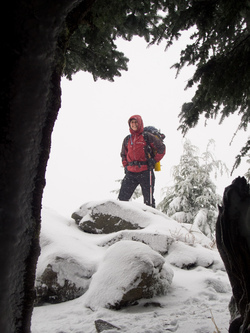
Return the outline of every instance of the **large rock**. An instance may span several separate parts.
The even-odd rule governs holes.
[[[48,264],[42,274],[37,276],[35,284],[36,296],[35,305],[41,305],[44,303],[49,303],[54,304],[63,302],[74,299],[84,294],[88,288],[90,281],[91,276],[91,272],[87,270],[78,263],[75,259],[71,258],[65,258],[58,257],[51,259],[51,264]]]
[[[138,215],[138,211],[134,210],[134,212],[129,206],[123,205],[117,201],[113,200],[103,202],[99,203],[92,202],[81,205],[80,209],[72,214],[72,217],[83,231],[89,233],[98,234],[102,233],[107,234],[127,229],[130,230],[142,229],[144,227],[139,226],[136,218]]]
[[[44,303],[58,303],[74,299],[85,293],[89,286],[91,278],[96,269],[98,262],[103,255],[103,249],[94,245],[89,244],[87,235],[80,231],[73,221],[66,219],[49,209],[43,209],[41,234],[40,236],[41,254],[38,261],[35,284],[36,296],[35,305],[41,305]],[[89,250],[93,251],[96,253],[94,258],[89,255]]]
[[[170,247],[169,252],[166,258],[170,264],[183,269],[190,269],[199,266],[207,268],[213,265],[215,261],[215,253],[213,250],[203,247],[199,244],[193,245],[188,245],[182,242],[176,241]]]
[[[135,304],[140,299],[145,298],[149,298],[166,294],[172,282],[173,276],[173,272],[171,268],[166,265],[163,257],[148,246],[139,242],[131,241],[121,241],[111,246],[107,251],[105,256],[97,271],[93,276],[89,289],[85,294],[86,306],[93,309],[99,306],[114,309],[121,309],[122,307]]]
[[[154,233],[145,232],[141,231],[137,231],[125,230],[126,231],[121,231],[116,233],[109,238],[101,241],[97,244],[100,246],[110,246],[121,240],[131,240],[141,242],[145,244],[150,246],[154,251],[158,252],[162,255],[166,255],[168,253],[170,245],[174,242],[174,238],[169,235]]]
[[[107,236],[108,242],[113,243],[121,239],[129,239],[141,241],[147,244],[160,253],[167,253],[168,248],[171,243],[176,240],[191,244],[198,243],[206,247],[210,248],[212,244],[211,240],[207,237],[195,226],[188,224],[182,224],[177,222],[163,213],[151,207],[141,204],[133,202],[125,202],[114,200],[108,200],[104,201],[90,202],[84,204],[76,211],[71,215],[80,229],[88,233],[99,234],[108,234],[115,233],[115,235]]]

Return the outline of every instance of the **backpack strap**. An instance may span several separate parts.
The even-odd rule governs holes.
[[[142,134],[145,141],[148,146],[149,144],[148,132],[144,131],[143,132]]]
[[[127,146],[128,144],[128,142],[131,136],[131,134],[129,135],[127,135],[124,140],[124,145]]]

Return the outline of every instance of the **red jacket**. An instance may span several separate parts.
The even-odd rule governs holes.
[[[136,119],[138,123],[138,127],[137,131],[133,131],[130,127],[130,133],[132,133],[126,137],[123,142],[121,151],[122,163],[124,167],[127,167],[127,170],[131,172],[141,172],[147,170],[148,168],[146,155],[144,150],[147,145],[143,135],[144,128],[142,119],[140,115],[135,115],[130,118],[128,122],[130,126],[131,119]],[[147,132],[147,140],[151,147],[156,153],[153,159],[157,162],[161,160],[165,154],[165,146],[163,142],[154,135]],[[128,165],[133,162],[142,162],[142,164],[138,163],[134,165]]]

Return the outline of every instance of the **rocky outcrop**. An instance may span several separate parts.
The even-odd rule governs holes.
[[[75,221],[64,218],[50,210],[43,209],[43,219],[40,242],[42,247],[42,252],[39,258],[35,287],[37,295],[36,304],[64,302],[78,297],[84,294],[84,298],[91,294],[88,306],[92,307],[101,306],[113,309],[119,309],[129,305],[135,304],[141,299],[148,299],[158,295],[164,295],[170,286],[173,276],[173,272],[168,264],[184,269],[189,269],[197,266],[208,267],[213,266],[213,269],[222,269],[223,265],[218,253],[213,251],[210,246],[211,241],[196,228],[191,225],[182,225],[155,209],[141,204],[111,200],[86,203],[72,215]],[[94,233],[90,235],[81,228],[88,220]],[[116,232],[117,228],[122,229]],[[111,221],[121,221],[113,223]]]

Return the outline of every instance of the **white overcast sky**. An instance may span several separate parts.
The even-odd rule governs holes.
[[[83,72],[75,74],[72,81],[62,78],[62,106],[52,136],[52,147],[46,175],[46,185],[42,205],[55,209],[58,213],[68,216],[81,205],[87,201],[100,200],[117,197],[111,191],[120,187],[116,180],[123,178],[124,172],[121,166],[120,152],[123,139],[129,133],[127,120],[131,115],[138,114],[142,116],[145,126],[150,125],[157,127],[166,135],[165,143],[168,150],[162,162],[162,170],[156,173],[155,197],[158,205],[162,188],[172,184],[171,168],[178,164],[182,151],[183,138],[181,132],[177,130],[179,123],[178,117],[182,104],[191,100],[194,91],[184,89],[188,80],[191,76],[193,69],[187,66],[176,79],[176,69],[170,69],[171,65],[178,61],[181,47],[186,44],[184,40],[165,52],[165,44],[148,47],[143,39],[134,38],[132,42],[119,41],[118,48],[130,59],[127,72],[123,72],[121,77],[117,78],[112,82],[100,80],[94,82],[91,74]],[[218,120],[211,120],[205,128],[202,119],[196,129],[191,129],[186,137],[191,140],[192,144],[200,148],[200,153],[204,152],[209,139],[214,138],[216,143],[215,157],[225,162],[230,170],[233,165],[235,157],[245,142],[248,136],[246,132],[240,132],[236,137],[231,145],[229,145],[232,137],[237,128],[239,119],[235,116],[226,120],[222,125],[218,125]],[[216,180],[219,195],[223,194],[224,187],[229,185],[233,179],[244,174],[247,168],[245,163],[230,177],[225,176]]]

